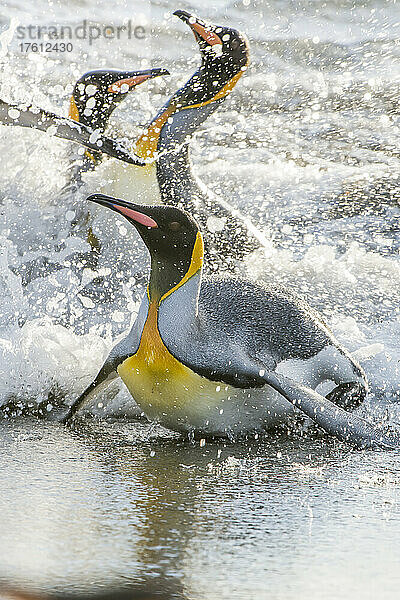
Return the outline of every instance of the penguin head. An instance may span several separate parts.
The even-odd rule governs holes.
[[[173,148],[183,143],[195,130],[219,105],[230,93],[240,78],[246,70],[249,63],[249,46],[246,37],[234,28],[212,25],[184,10],[179,10],[173,13],[190,26],[194,34],[199,46],[201,57],[201,65],[183,87],[172,96],[149,125],[148,128],[136,143],[135,151],[141,158],[150,160],[154,158],[157,152]]]
[[[154,69],[132,71],[114,70],[96,70],[85,73],[75,84],[70,102],[69,117],[93,128],[105,130],[109,117],[120,102],[127,97],[127,93],[145,81],[163,75],[170,74],[167,70],[158,68]]]
[[[202,237],[196,222],[188,213],[176,207],[161,205],[147,206],[134,204],[126,201],[101,194],[93,194],[86,199],[109,208],[123,216],[135,227],[149,251],[151,258],[151,271],[149,287],[149,295],[151,299],[161,301],[195,274],[202,270],[204,250]]]
[[[199,46],[202,59],[202,70],[204,75],[208,76],[215,75],[217,83],[213,83],[214,88],[228,83],[232,77],[245,70],[249,63],[249,46],[248,41],[245,35],[233,28],[214,25],[203,20],[183,10],[176,10],[174,15],[179,17],[184,23],[188,24],[192,31]]]

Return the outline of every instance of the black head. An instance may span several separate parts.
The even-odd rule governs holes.
[[[183,10],[178,10],[174,14],[187,24],[192,30],[199,47],[202,59],[202,63],[199,70],[181,91],[182,101],[186,107],[189,103],[195,104],[209,101],[220,95],[225,91],[229,92],[234,86],[237,80],[247,68],[249,61],[249,46],[246,37],[240,32],[235,29],[211,24]],[[223,89],[228,85],[232,85],[228,91]],[[190,93],[187,88],[191,88]]]
[[[73,119],[93,128],[104,130],[111,114],[120,102],[136,87],[147,80],[170,73],[164,69],[153,69],[132,71],[114,70],[109,69],[91,71],[84,74],[75,84],[71,100],[69,115]]]
[[[178,208],[164,205],[147,206],[133,204],[123,200],[100,194],[93,194],[86,199],[109,208],[122,215],[135,227],[149,250],[151,258],[151,272],[149,286],[150,299],[160,301],[174,289],[181,285],[202,268],[203,254],[204,250],[202,238],[196,221],[187,213]]]

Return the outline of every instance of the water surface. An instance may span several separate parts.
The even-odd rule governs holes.
[[[172,597],[194,599],[266,598],[396,598],[399,583],[398,566],[400,530],[399,491],[399,454],[393,453],[354,452],[327,439],[274,436],[271,440],[244,444],[207,443],[204,447],[181,440],[166,431],[135,423],[87,423],[85,427],[71,432],[58,425],[22,420],[1,424],[0,564],[2,576],[42,589],[78,591],[156,580],[161,589],[169,590]]]

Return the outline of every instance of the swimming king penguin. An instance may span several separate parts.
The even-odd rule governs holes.
[[[113,69],[103,70],[96,70],[85,73],[75,84],[70,101],[69,114],[68,118],[60,116],[52,112],[33,106],[12,104],[0,99],[0,123],[5,125],[18,126],[37,129],[50,132],[57,137],[73,141],[81,144],[91,150],[84,154],[85,158],[71,174],[72,178],[78,178],[79,173],[94,168],[100,161],[104,153],[130,164],[144,166],[144,161],[131,155],[118,140],[114,140],[103,135],[111,115],[119,103],[126,97],[128,92],[149,79],[170,73],[166,69],[157,68],[137,71],[125,71]]]
[[[107,127],[110,116],[121,101],[127,97],[128,92],[132,91],[139,85],[150,79],[169,74],[166,69],[157,68],[144,70],[126,71],[113,69],[95,70],[87,72],[75,83],[70,101],[69,117],[83,125],[88,126],[96,132],[103,133]],[[73,195],[83,183],[82,174],[96,168],[103,159],[103,153],[86,149],[81,157],[73,162],[73,166],[69,173],[69,180],[60,193],[58,200],[62,201]],[[89,213],[78,209],[73,225],[83,231],[87,230],[88,240],[95,251],[99,248],[99,242],[88,223]],[[90,259],[94,261],[94,255]]]
[[[157,155],[156,172],[162,203],[179,206],[194,215],[205,234],[210,262],[215,261],[221,268],[221,257],[226,263],[242,256],[266,241],[255,226],[222,198],[206,187],[193,172],[190,157],[189,141],[192,134],[226,99],[247,69],[250,61],[248,40],[242,33],[230,27],[223,27],[209,23],[184,10],[179,10],[173,13],[190,27],[199,46],[201,57],[201,65],[184,86],[172,96],[152,121],[148,128],[134,146],[135,152],[138,156],[148,160]]]
[[[246,218],[230,204],[211,190],[194,174],[190,158],[189,143],[194,132],[223,103],[246,71],[249,64],[249,45],[245,36],[235,29],[211,24],[182,9],[173,13],[190,26],[199,47],[201,56],[201,65],[190,78],[166,103],[151,121],[133,147],[135,154],[147,162],[147,167],[132,166],[115,161],[110,166],[113,170],[109,178],[113,180],[111,185],[103,188],[103,192],[131,199],[133,191],[135,201],[158,204],[162,203],[181,207],[194,215],[202,227],[209,259],[208,267],[215,262],[218,268],[231,267],[234,260],[265,243],[264,235]]]
[[[348,404],[353,408],[362,402],[367,390],[366,378],[361,368],[338,343],[317,314],[303,302],[282,289],[233,278],[203,278],[203,239],[196,221],[188,214],[175,207],[138,205],[96,193],[87,199],[111,209],[126,218],[138,231],[150,254],[151,268],[148,286],[135,323],[126,337],[114,347],[94,381],[73,404],[63,422],[68,422],[99,388],[119,374],[136,402],[148,418],[174,430],[205,436],[224,436],[234,438],[267,429],[288,418],[297,407],[329,433],[359,446],[392,445],[398,441],[345,409]]]
[[[164,75],[170,75],[166,69],[157,68],[153,69],[128,71],[113,69],[94,70],[86,73],[75,83],[71,97],[68,117],[100,133],[104,132],[108,124],[109,119],[112,113],[121,101],[125,99],[127,95],[139,85],[150,79]],[[99,152],[86,150],[83,159],[73,173],[73,179],[78,179],[83,172],[94,169],[102,159],[103,154]]]

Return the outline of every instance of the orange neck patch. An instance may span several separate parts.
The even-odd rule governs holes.
[[[185,110],[202,107],[208,105],[229,95],[243,74],[242,69],[213,97],[209,100],[193,105],[183,106],[178,109],[173,101],[160,116],[150,123],[148,128],[138,139],[135,144],[134,149],[136,155],[145,160],[152,160],[156,158],[159,137],[162,129],[169,117],[173,115],[178,110]]]
[[[157,151],[158,142],[161,130],[171,115],[175,112],[176,108],[175,104],[170,104],[162,114],[150,124],[146,132],[139,137],[135,144],[134,150],[136,155],[143,159],[153,159]]]

